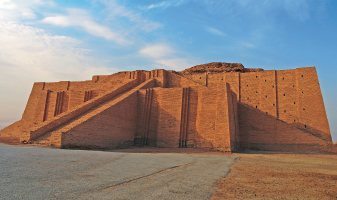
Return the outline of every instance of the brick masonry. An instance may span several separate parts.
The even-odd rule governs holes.
[[[79,82],[64,81],[52,83],[34,83],[31,93],[21,120],[7,127],[0,131],[0,141],[21,141],[21,143],[34,143],[51,145],[56,147],[65,148],[77,147],[82,148],[122,148],[135,145],[144,146],[186,148],[203,148],[221,151],[236,151],[242,149],[250,149],[280,151],[309,151],[313,150],[330,151],[332,144],[331,135],[315,67],[308,67],[289,70],[276,70],[236,72],[211,72],[183,74],[173,71],[162,70],[122,72],[106,76],[93,76],[92,80]]]

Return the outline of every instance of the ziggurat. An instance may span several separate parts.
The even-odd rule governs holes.
[[[120,72],[115,74],[103,76],[93,76],[92,80],[79,82],[64,81],[51,83],[35,82],[21,120],[7,127],[0,131],[0,141],[5,141],[9,138],[24,144],[31,143],[54,146],[60,148],[90,148],[99,149],[122,148],[133,146],[145,146],[181,148],[202,148],[229,152],[245,149],[280,151],[307,151],[314,150],[327,151],[332,145],[332,140],[323,100],[315,67],[300,68],[289,70],[274,70],[248,69],[237,63],[211,63],[203,65],[199,65],[181,72],[163,70]]]

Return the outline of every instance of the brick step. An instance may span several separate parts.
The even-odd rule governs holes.
[[[50,131],[42,135],[34,140],[33,143],[41,142],[41,143],[45,142],[46,144],[53,145],[59,147],[59,144],[61,141],[62,134],[67,132],[68,131],[85,122],[96,115],[102,112],[121,101],[122,101],[130,95],[137,91],[145,86],[145,87],[149,84],[150,84],[156,81],[153,79],[151,79],[147,81],[135,87],[134,87],[127,91],[122,93],[107,101],[79,115],[73,119],[67,122],[66,122]]]
[[[54,134],[57,132],[61,130],[63,131],[69,129],[69,125],[71,125],[74,127],[82,123],[87,120],[83,120],[82,116],[86,116],[91,113],[95,113],[96,111],[96,110],[112,101],[113,101],[123,95],[123,93],[116,96],[110,100],[87,111],[80,115],[79,115],[73,119],[68,121],[48,132],[38,137],[31,141],[32,144],[48,145],[49,147],[51,144],[51,139],[53,132]],[[130,89],[131,91],[134,87]],[[124,92],[127,93],[128,91]]]
[[[47,133],[39,137],[32,141],[32,144],[46,145],[49,146],[51,145],[51,133],[53,132],[47,132]]]
[[[102,96],[98,96],[66,112],[60,114],[49,120],[43,122],[24,131],[21,135],[21,143],[29,143],[43,135],[51,131],[65,123],[67,123],[72,120],[84,113],[101,104],[115,97],[120,94],[125,92],[138,85],[139,85],[139,82],[136,78],[120,85],[115,86],[111,92],[107,93]]]

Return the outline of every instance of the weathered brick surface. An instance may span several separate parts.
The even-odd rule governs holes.
[[[22,119],[0,131],[0,140],[30,142],[49,144],[59,147],[104,148],[126,147],[131,145],[165,147],[186,147],[205,148],[223,151],[234,151],[242,149],[253,149],[283,151],[307,151],[311,150],[332,151],[332,141],[316,71],[313,67],[290,70],[244,70],[240,72],[219,72],[209,71],[197,73],[185,73],[162,70],[122,72],[106,76],[93,76],[92,80],[79,82],[64,81],[53,83],[35,83],[25,109]]]
[[[181,88],[172,88],[168,89],[156,90],[158,91],[158,100],[159,114],[158,118],[157,137],[157,147],[179,147],[180,130],[181,120],[182,101],[182,97],[183,89]]]
[[[93,117],[63,133],[62,138],[62,147],[72,147],[95,148],[114,148],[128,146],[133,143],[135,130],[136,130],[136,124],[134,123],[136,120],[137,98],[137,93],[134,93],[128,96],[121,101],[118,102],[109,108],[99,113],[92,113],[95,115]]]

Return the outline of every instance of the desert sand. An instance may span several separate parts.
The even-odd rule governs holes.
[[[271,154],[267,152],[252,152],[248,153],[236,154],[240,157],[232,167],[228,176],[219,181],[215,184],[218,188],[211,199],[213,200],[224,199],[337,199],[337,155],[317,154]]]

